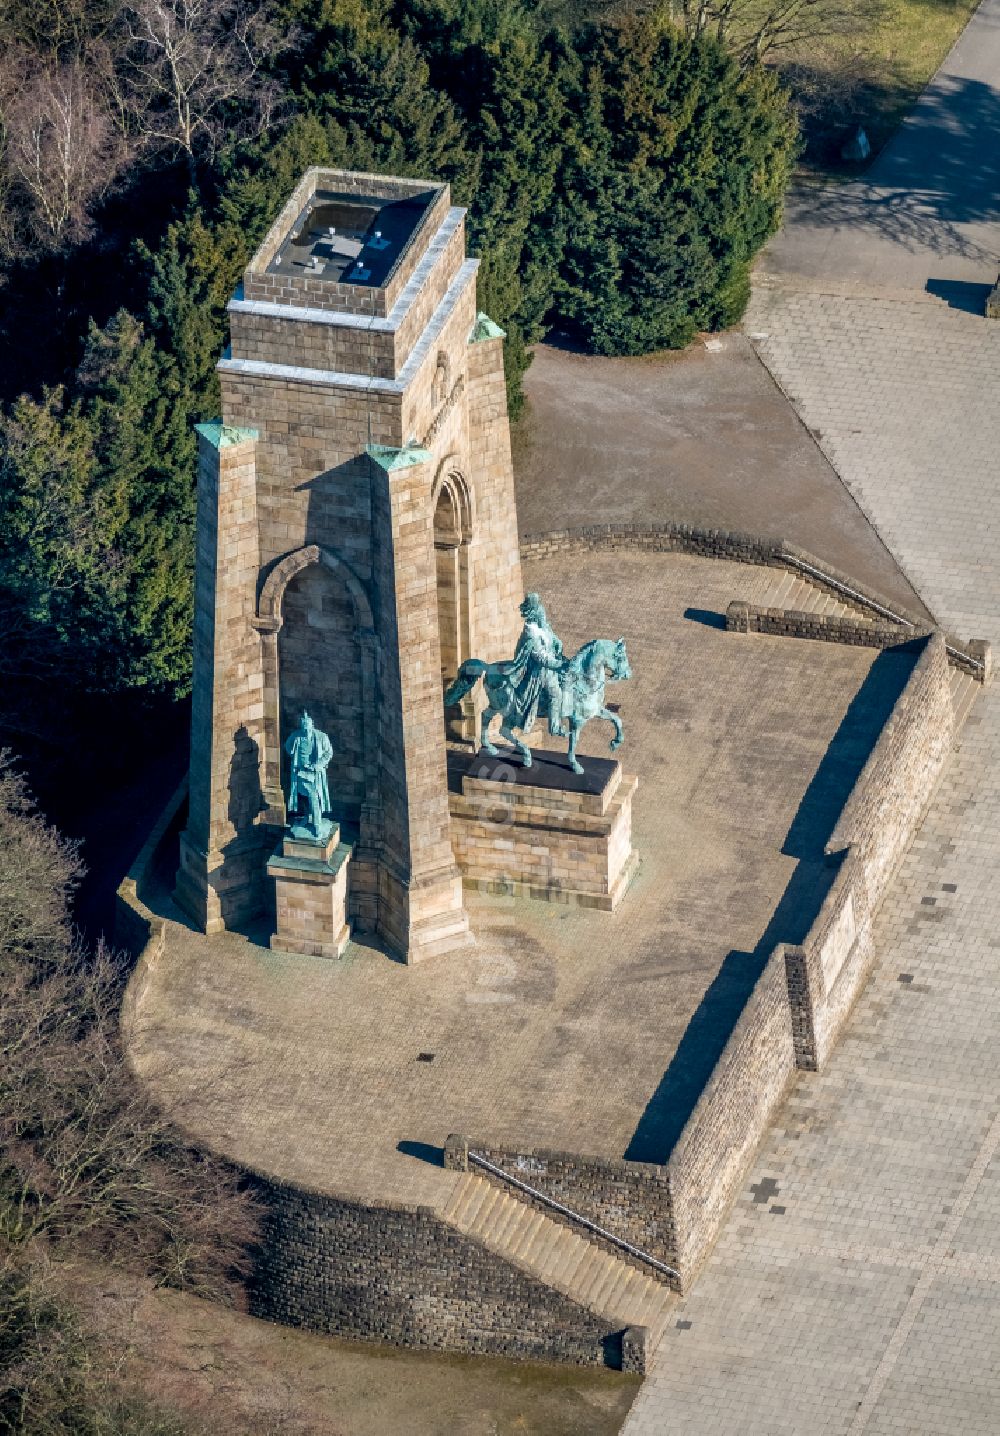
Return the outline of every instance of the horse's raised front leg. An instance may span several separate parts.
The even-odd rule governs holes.
[[[610,742],[609,747],[611,751],[617,750],[621,745],[623,741],[623,726],[617,714],[606,708],[602,708],[597,716],[612,723],[615,728],[615,736]]]
[[[569,735],[568,758],[570,768],[577,774],[581,774],[585,771],[576,756],[576,749],[581,725],[571,717],[569,723]]]
[[[502,737],[514,745],[521,755],[523,767],[528,768],[532,767],[532,759],[530,748],[517,737],[505,717],[501,724],[500,733]]]
[[[482,713],[480,733],[481,747],[492,756],[499,756],[499,751],[489,739],[488,730],[493,718],[497,716],[498,710],[488,706]]]

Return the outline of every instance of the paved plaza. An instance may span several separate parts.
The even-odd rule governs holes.
[[[271,953],[266,933],[202,935],[191,930],[164,896],[168,943],[144,996],[133,1054],[166,1105],[192,1133],[260,1170],[344,1195],[444,1203],[456,1179],[433,1160],[450,1131],[494,1141],[664,1161],[775,941],[801,938],[833,875],[823,862],[823,844],[911,668],[912,657],[826,643],[728,633],[717,626],[731,598],[761,599],[775,571],[679,554],[604,555],[551,557],[526,566],[525,582],[552,599],[549,614],[570,653],[591,634],[628,632],[633,679],[613,692],[626,724],[625,769],[644,774],[634,803],[634,842],[643,866],[617,913],[466,894],[476,942],[467,953],[408,967],[359,942],[338,963]],[[586,752],[604,754],[610,731],[595,723],[584,734]]]
[[[879,919],[877,967],[838,1049],[822,1075],[800,1074],[705,1271],[678,1311],[624,1430],[627,1436],[701,1436],[738,1430],[748,1435],[995,1436],[1000,1424],[1000,899],[995,875],[1000,824],[1000,690],[980,694],[927,816]],[[1000,641],[1000,568],[997,564],[1000,328],[969,311],[996,276],[1000,243],[996,166],[1000,148],[1000,4],[987,0],[900,137],[871,173],[868,198],[859,190],[801,201],[764,260],[747,324],[773,373],[938,620],[959,634]]]

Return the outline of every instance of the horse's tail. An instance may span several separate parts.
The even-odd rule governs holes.
[[[456,678],[446,691],[444,697],[445,704],[450,706],[457,703],[467,695],[486,671],[488,665],[484,661],[474,658],[464,661]]]

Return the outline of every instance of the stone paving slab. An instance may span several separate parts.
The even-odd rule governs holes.
[[[682,352],[635,358],[588,356],[538,344],[524,382],[529,409],[512,431],[520,532],[533,533],[583,523],[671,521],[784,537],[905,607],[921,609],[918,597],[758,358],[746,336],[732,332]]]
[[[1000,903],[996,874],[1000,808],[1000,688],[980,692],[929,811],[879,917],[876,969],[825,1072],[799,1076],[694,1293],[682,1303],[624,1430],[625,1436],[719,1433],[869,1436],[995,1436],[1000,1427]],[[1000,502],[996,484],[1000,434],[1000,325],[974,313],[1000,261],[1000,0],[985,1],[906,126],[863,183],[793,195],[785,228],[762,258],[746,323],[761,356],[938,621],[959,635],[1000,641]]]
[[[890,300],[759,286],[746,324],[759,334],[758,350],[847,486],[908,573],[938,620],[965,638],[1000,634],[1000,521],[994,496],[1000,441],[1000,404],[996,401],[1000,361],[1000,323],[916,300]]]

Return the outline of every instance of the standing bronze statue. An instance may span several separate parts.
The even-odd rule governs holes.
[[[333,827],[332,822],[325,816],[330,806],[329,788],[326,770],[334,752],[328,735],[316,728],[308,712],[303,712],[299,726],[286,741],[285,748],[291,759],[291,772],[288,805],[289,818],[293,836],[300,839],[320,843],[325,842]],[[295,822],[302,798],[308,806],[307,822]]]

